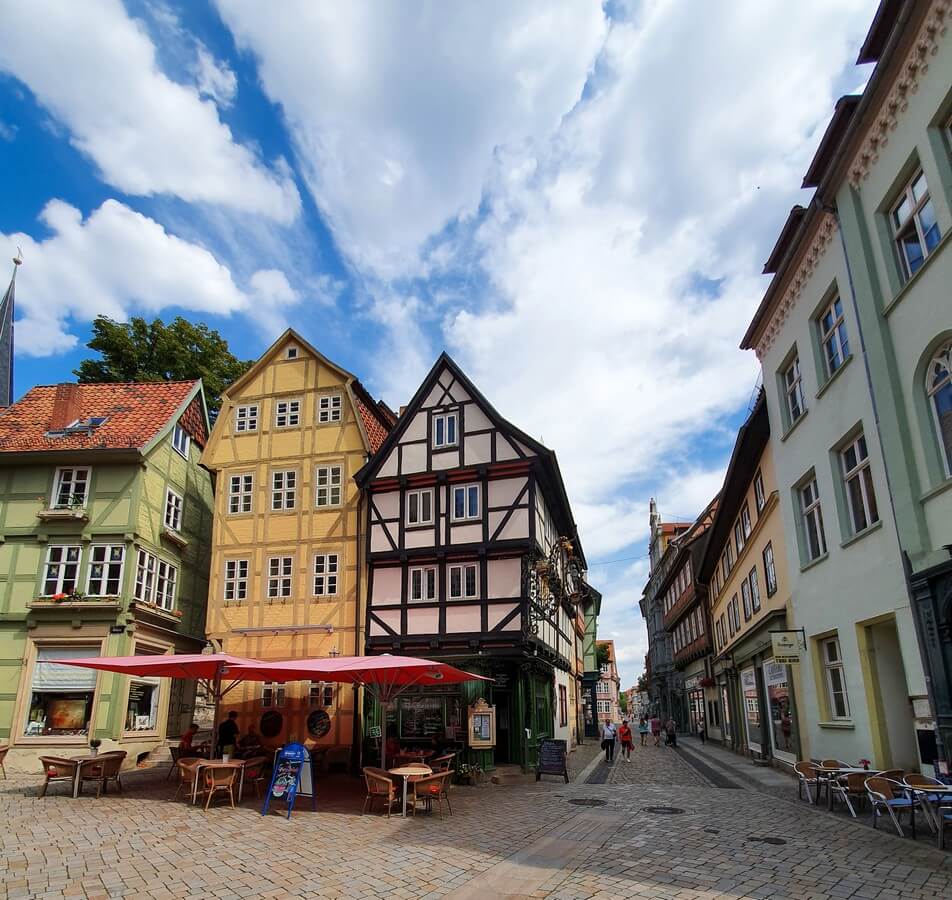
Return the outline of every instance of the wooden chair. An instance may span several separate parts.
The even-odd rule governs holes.
[[[905,796],[895,796],[896,792],[902,792],[905,786],[899,782],[880,776],[866,778],[865,785],[872,811],[872,824],[875,829],[878,818],[881,814],[880,810],[886,810],[895,826],[900,837],[905,837],[901,825],[901,813],[909,811],[912,826],[914,831],[915,801]]]
[[[118,789],[122,792],[121,775],[121,767],[127,755],[127,751],[114,751],[102,754],[95,760],[87,760],[80,764],[79,783],[79,791],[81,795],[83,785],[90,780],[97,784],[97,799],[107,790],[108,782],[111,780],[115,782]]]
[[[2,771],[4,780],[7,778],[4,765],[5,758],[7,754],[9,749],[9,745],[0,744],[0,771]]]
[[[203,761],[199,758],[195,757],[178,758],[176,765],[179,773],[179,783],[173,799],[177,799],[180,792],[184,785],[187,789],[187,794],[189,798],[192,796],[195,787],[199,772],[199,764]]]
[[[49,783],[68,783],[71,793],[79,764],[76,760],[53,756],[41,756],[40,761],[44,768],[45,779],[39,790],[39,798],[45,797]]]
[[[847,764],[837,759],[824,759],[820,761],[820,767],[825,768],[838,768],[851,767]]]
[[[832,782],[831,787],[834,800],[838,798],[844,801],[852,817],[857,818],[851,799],[861,803],[867,798],[865,783],[869,776],[864,773],[848,773],[844,779]]]
[[[170,747],[170,752],[171,762],[169,770],[167,774],[167,779],[172,777],[173,772],[177,771],[177,764],[180,758],[183,758],[183,751],[177,747]],[[191,755],[190,750],[185,752]]]
[[[261,789],[266,783],[265,773],[270,762],[269,758],[265,756],[259,756],[248,759],[244,764],[244,783],[252,782],[255,790],[256,799],[260,799],[261,793]]]
[[[201,767],[201,774],[203,778],[204,788],[207,796],[204,808],[206,813],[214,796],[219,793],[226,793],[230,800],[231,808],[235,810],[234,791],[234,786],[239,773],[238,767],[226,766],[207,765]]]
[[[379,798],[385,801],[387,809],[387,817],[390,817],[392,804],[398,801],[395,782],[385,770],[374,767],[365,767],[363,771],[367,792],[362,811],[362,815],[368,811],[372,811],[374,801]]]
[[[810,803],[815,805],[815,801],[811,792],[811,786],[815,787],[817,791],[817,800],[819,797],[819,779],[816,766],[812,762],[806,761],[799,761],[793,766],[798,778],[798,799],[802,800],[802,792],[805,785],[806,787],[807,796]]]
[[[452,776],[452,772],[444,771],[421,777],[409,784],[408,790],[412,791],[412,809],[415,816],[417,802],[423,800],[426,809],[431,810],[433,801],[437,802],[441,820],[443,818],[442,805],[444,799],[451,815],[452,809],[449,801],[448,792],[449,782]]]
[[[450,753],[435,758],[429,761],[429,765],[434,772],[447,772],[451,771],[451,767],[456,755],[455,753]]]

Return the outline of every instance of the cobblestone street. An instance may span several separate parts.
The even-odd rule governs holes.
[[[36,779],[12,778],[0,787],[4,823],[2,897],[176,898],[383,897],[393,898],[548,897],[557,900],[616,900],[623,897],[692,898],[935,898],[952,896],[952,856],[757,790],[716,788],[675,751],[637,747],[630,764],[617,759],[611,768],[595,758],[582,776],[595,779],[608,767],[608,783],[544,781],[538,784],[452,789],[453,816],[419,816],[406,820],[359,814],[363,794],[339,782],[322,790],[316,814],[304,799],[290,821],[278,816],[261,817],[258,803],[248,800],[238,811],[214,807],[208,814],[171,799],[175,788],[162,769],[130,773],[123,796],[68,798],[60,787],[43,800],[36,798]]]

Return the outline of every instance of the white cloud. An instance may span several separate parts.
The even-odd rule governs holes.
[[[381,275],[415,270],[421,245],[453,218],[476,211],[496,147],[555,132],[562,116],[578,99],[607,25],[596,3],[504,2],[455,5],[293,2],[284,5],[280,16],[257,0],[217,0],[220,11],[239,44],[257,55],[262,83],[271,100],[281,104],[311,190],[346,255]]]
[[[225,64],[215,59],[204,45],[198,45],[196,50],[195,73],[200,94],[211,98],[220,106],[226,107],[231,105],[237,92],[237,79],[233,71]]]
[[[133,312],[153,315],[171,307],[221,315],[244,312],[260,321],[296,300],[296,295],[283,274],[269,269],[257,272],[250,277],[248,292],[238,288],[229,270],[204,248],[167,232],[160,224],[115,200],[107,200],[84,221],[79,210],[60,200],[49,201],[40,218],[52,234],[41,241],[22,233],[0,236],[4,244],[21,246],[25,263],[17,274],[18,352],[41,357],[71,349],[78,341],[69,331],[70,320],[90,321],[100,313],[121,321]]]
[[[131,195],[171,194],[190,202],[219,204],[241,212],[258,214],[285,224],[294,221],[301,201],[285,164],[280,160],[270,170],[250,148],[236,142],[228,126],[221,121],[214,102],[201,99],[197,88],[172,81],[157,67],[156,48],[141,25],[129,17],[119,0],[76,3],[69,0],[36,0],[5,7],[0,38],[0,67],[26,84],[45,108],[68,129],[73,144],[95,162],[104,181]],[[234,75],[208,58],[204,73],[204,92],[218,99],[233,95]]]

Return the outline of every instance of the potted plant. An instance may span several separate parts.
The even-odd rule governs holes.
[[[462,784],[477,784],[479,776],[483,773],[480,765],[464,762],[459,764],[456,770],[457,778],[458,782]]]
[[[101,739],[93,738],[89,741],[89,745],[91,750],[91,755],[94,756],[98,755],[98,750],[102,743]]]
[[[862,766],[864,770],[868,771],[871,761],[867,759],[860,759],[858,762],[860,766]]]

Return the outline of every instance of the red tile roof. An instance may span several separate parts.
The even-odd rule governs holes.
[[[381,421],[382,414],[371,410],[363,401],[360,395],[355,395],[358,410],[363,421],[370,445],[370,453],[376,453],[380,448],[389,433],[390,428]]]
[[[34,387],[20,400],[0,413],[0,452],[119,449],[141,449],[151,441],[168,422],[196,385],[196,381],[182,382],[79,384],[69,386],[47,385]],[[70,424],[54,422],[54,406],[59,389],[59,404],[62,409],[64,396],[69,395],[69,413],[79,419],[106,416],[106,421],[89,433],[70,434],[57,437],[46,436],[53,425]],[[203,442],[204,422],[200,434],[192,434],[193,438]]]

